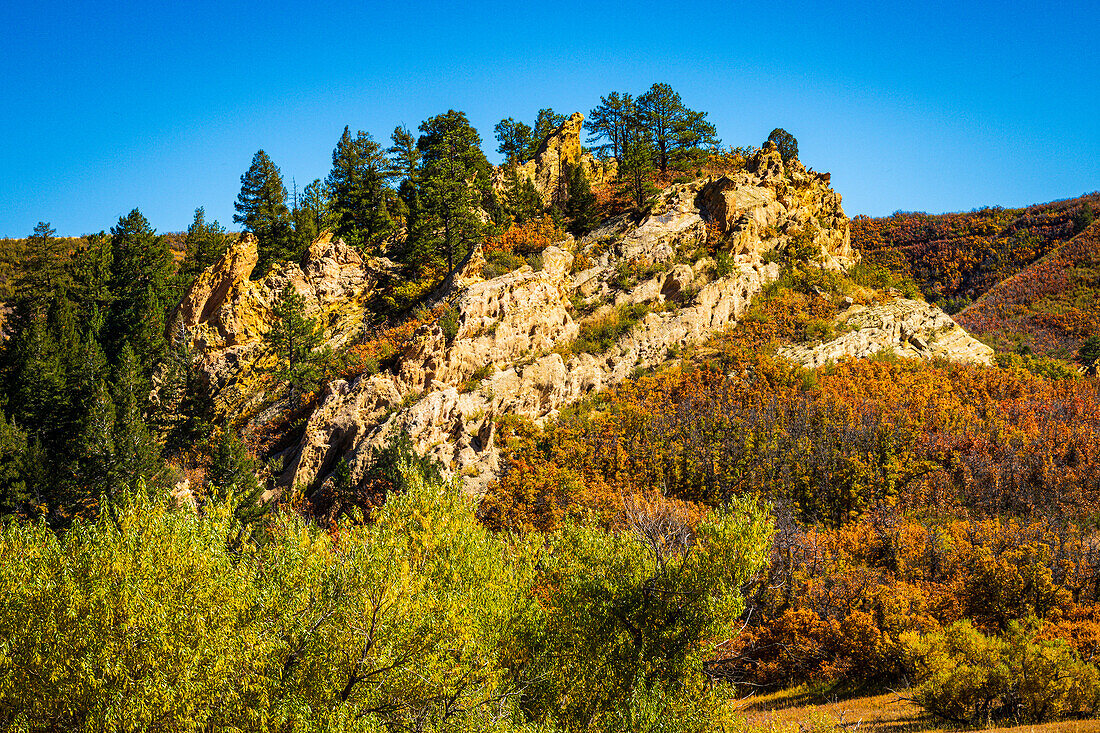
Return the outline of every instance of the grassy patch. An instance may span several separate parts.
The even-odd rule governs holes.
[[[622,305],[616,310],[582,324],[579,335],[571,349],[577,353],[601,353],[608,350],[625,333],[652,311],[651,305],[643,304]]]

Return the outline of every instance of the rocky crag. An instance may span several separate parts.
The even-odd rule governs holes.
[[[564,204],[568,199],[568,184],[569,176],[575,167],[580,166],[592,187],[600,187],[612,181],[618,168],[614,159],[603,161],[596,158],[581,145],[580,139],[584,118],[580,113],[575,113],[566,120],[540,145],[533,159],[517,166],[516,173],[519,179],[527,178],[532,181],[543,202],[547,206]],[[492,185],[499,195],[506,189],[506,167],[496,167],[493,172]]]
[[[341,458],[347,461],[354,482],[363,475],[376,449],[404,430],[419,451],[436,456],[476,494],[498,474],[494,431],[499,417],[507,413],[543,421],[563,407],[665,361],[681,349],[737,322],[755,295],[780,274],[774,253],[797,245],[822,266],[842,270],[858,259],[850,246],[848,221],[826,175],[809,172],[794,160],[785,166],[774,147],[766,147],[734,175],[675,185],[663,191],[649,214],[640,221],[619,216],[577,242],[570,236],[543,251],[540,271],[527,266],[492,279],[481,278],[482,259],[476,252],[435,297],[457,313],[458,330],[448,337],[440,323],[427,323],[416,330],[390,369],[330,383],[307,420],[300,440],[283,450],[283,486],[325,483]],[[255,283],[248,278],[256,262],[255,239],[244,237],[197,281],[178,312],[177,323],[188,329],[200,363],[224,411],[248,415],[262,403],[255,376],[269,358],[261,344],[276,297],[288,282],[306,297],[310,315],[322,321],[334,347],[363,338],[370,297],[393,264],[381,259],[364,260],[356,251],[326,236],[312,246],[302,266],[288,265]],[[945,315],[925,304],[898,300],[885,306],[853,307],[841,316],[853,330],[833,343],[789,348],[787,357],[810,366],[832,359],[866,355],[887,344],[909,348],[913,353],[987,362],[989,357]],[[628,311],[633,318],[604,349],[577,348],[578,337]],[[579,149],[579,116],[575,115],[543,149]],[[707,254],[707,237],[718,237],[730,254],[722,267]],[[536,181],[564,157],[534,162]]]

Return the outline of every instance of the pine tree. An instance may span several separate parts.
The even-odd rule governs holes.
[[[796,139],[792,134],[781,128],[774,128],[770,134],[767,141],[774,143],[777,147],[784,163],[788,162],[792,159],[797,159],[798,155],[798,144]]]
[[[250,168],[241,178],[242,187],[234,206],[236,212],[233,221],[244,225],[245,229],[257,236],[259,257],[256,272],[260,274],[265,273],[273,263],[290,259],[297,254],[291,224],[291,216],[287,204],[287,193],[279,169],[261,148],[254,156]]]
[[[565,122],[565,117],[556,113],[550,108],[539,109],[537,114],[525,160],[533,159],[544,141],[559,127]]]
[[[110,239],[104,231],[85,238],[83,245],[77,248],[72,258],[70,271],[73,283],[73,295],[79,306],[79,320],[85,334],[94,339],[99,340],[106,323],[113,298],[111,290],[111,275],[113,260],[113,252]]]
[[[589,116],[584,125],[590,134],[589,143],[604,139],[604,143],[596,147],[597,153],[604,157],[619,158],[623,151],[627,130],[633,126],[636,112],[633,96],[628,93],[620,95],[617,91],[601,99],[600,104],[589,112]]]
[[[640,215],[648,211],[652,204],[658,191],[651,179],[655,171],[653,160],[654,154],[648,138],[641,130],[634,129],[628,132],[623,142],[623,151],[618,168],[618,184],[619,194],[628,200],[636,213]]]
[[[332,228],[333,224],[333,217],[330,196],[324,182],[320,179],[316,179],[305,188],[294,212],[294,227],[299,247],[307,246],[318,238],[322,232]]]
[[[531,179],[527,175],[519,176],[517,167],[513,164],[506,169],[505,180],[504,198],[508,210],[515,222],[521,224],[541,215],[544,209],[544,205],[540,195]]]
[[[386,185],[388,164],[381,148],[367,133],[360,130],[354,138],[346,126],[332,154],[332,169],[326,180],[326,185],[331,195],[331,207],[336,223],[336,233],[354,245],[366,249],[374,246],[383,239],[392,227],[387,205],[392,194]]]
[[[296,394],[313,391],[318,385],[321,375],[316,350],[324,341],[324,333],[315,320],[304,317],[305,301],[291,283],[282,292],[280,302],[273,311],[274,323],[263,339],[276,354],[277,362],[273,371],[277,378],[289,386],[292,400]]]
[[[422,165],[418,182],[419,208],[418,216],[424,216],[426,221],[420,222],[422,235],[431,239],[433,249],[446,257],[448,272],[453,272],[455,265],[484,234],[484,226],[477,212],[494,198],[489,181],[490,166],[480,148],[481,138],[462,113],[452,110],[428,120],[420,126],[421,136],[417,143],[422,156]]]
[[[656,83],[637,100],[637,124],[645,133],[655,156],[655,163],[663,173],[667,171],[674,155],[678,152],[683,153],[700,147],[717,145],[714,126],[705,121],[705,113],[697,112],[685,107],[678,93],[668,84]]]
[[[115,408],[115,418],[113,434],[117,471],[117,478],[110,488],[110,493],[114,493],[123,485],[132,489],[138,486],[139,481],[145,481],[155,476],[159,468],[158,451],[144,420],[143,413],[149,392],[148,384],[142,376],[138,354],[126,343],[120,351],[113,384],[112,398]]]
[[[208,446],[210,461],[207,477],[211,495],[222,501],[231,501],[235,523],[234,531],[228,542],[230,548],[235,550],[252,535],[254,527],[269,513],[270,504],[263,500],[264,488],[257,477],[260,466],[241,440],[230,429],[222,429],[213,437]]]
[[[15,273],[14,304],[17,318],[27,317],[31,312],[44,308],[58,295],[65,292],[71,283],[67,269],[68,259],[68,247],[65,241],[56,237],[56,232],[47,222],[39,222],[27,241]]]
[[[143,215],[135,208],[130,214],[120,219],[118,225],[110,230],[112,251],[110,289],[113,299],[105,326],[106,351],[110,360],[117,360],[125,343],[135,352],[141,374],[151,375],[154,365],[163,357],[167,343],[164,336],[165,314],[178,303],[178,294],[172,287],[173,260],[165,238],[156,235]]]
[[[416,179],[420,164],[421,152],[417,145],[417,139],[407,127],[397,126],[391,135],[392,145],[386,151],[389,162],[389,171],[390,179],[395,185],[399,185],[402,181],[412,181]]]
[[[193,220],[184,239],[185,257],[178,270],[178,278],[182,291],[189,287],[195,278],[225,254],[230,242],[229,236],[221,225],[216,220],[207,224],[204,208],[199,206],[195,211]]]
[[[578,165],[573,168],[570,174],[567,200],[564,212],[569,221],[569,231],[577,236],[581,236],[589,232],[598,222],[600,217],[597,199],[590,186],[586,175],[582,167]]]
[[[0,516],[16,513],[29,516],[34,513],[35,498],[32,491],[28,490],[25,466],[27,447],[27,434],[16,425],[8,420],[4,414],[0,411]]]
[[[505,164],[521,163],[526,161],[533,147],[537,148],[537,143],[534,142],[534,132],[531,127],[522,122],[517,122],[510,117],[499,122],[494,128],[495,136],[498,142],[497,152],[504,156]]]

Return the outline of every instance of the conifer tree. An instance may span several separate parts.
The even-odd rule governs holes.
[[[717,144],[714,127],[705,120],[705,114],[688,109],[683,103],[678,93],[668,84],[656,83],[637,100],[637,124],[646,134],[658,167],[662,173],[667,171],[675,153],[705,146],[712,147]]]
[[[796,139],[792,134],[781,128],[776,128],[769,134],[768,141],[774,143],[777,147],[784,163],[788,162],[792,159],[797,159],[798,155],[798,144]]]
[[[112,482],[111,493],[116,492],[120,486],[135,488],[140,480],[147,480],[155,475],[159,466],[158,451],[146,425],[143,414],[149,391],[148,384],[142,375],[138,355],[128,344],[124,344],[120,352],[113,382],[112,396],[115,409],[115,420],[112,432],[116,458],[116,481]]]
[[[112,251],[110,289],[113,299],[105,327],[106,349],[109,359],[117,361],[124,344],[128,344],[135,354],[140,372],[145,375],[151,374],[154,366],[164,354],[166,343],[164,336],[165,313],[176,305],[178,293],[171,286],[173,262],[165,237],[157,236],[143,215],[136,208],[111,229]]]
[[[44,308],[60,293],[64,292],[71,283],[67,269],[68,259],[67,245],[64,240],[58,238],[54,229],[47,222],[39,222],[27,241],[15,275],[14,302],[17,317],[24,317],[32,311]]]
[[[494,130],[498,145],[497,152],[504,156],[505,164],[521,163],[526,161],[533,147],[537,149],[537,143],[533,142],[534,132],[530,126],[522,122],[517,122],[510,117],[497,123]]]
[[[392,225],[388,210],[388,199],[392,195],[386,184],[388,164],[381,147],[366,133],[360,130],[354,138],[346,126],[332,154],[332,169],[326,180],[326,185],[331,194],[331,206],[336,225],[336,233],[352,244],[361,248],[369,248],[380,242],[390,230]]]
[[[397,126],[391,135],[392,145],[386,151],[389,162],[389,172],[391,181],[397,186],[403,181],[412,181],[416,179],[420,164],[421,152],[417,145],[417,139],[407,127]]]
[[[299,393],[313,391],[317,386],[321,376],[315,349],[323,343],[324,335],[316,320],[304,317],[305,300],[292,284],[288,284],[282,292],[280,301],[273,311],[274,323],[263,339],[277,356],[277,363],[273,371],[277,378],[289,386],[292,400]]]
[[[544,205],[540,195],[531,179],[527,175],[519,176],[516,165],[512,164],[506,170],[504,196],[508,211],[512,216],[515,222],[521,224],[542,214]]]
[[[621,95],[617,92],[613,92],[609,95],[601,98],[599,105],[589,112],[588,118],[583,125],[590,134],[589,142],[605,141],[595,148],[599,155],[619,159],[623,151],[627,130],[633,126],[636,112],[633,96],[627,93]]]
[[[330,195],[325,184],[321,179],[316,179],[305,188],[294,212],[294,227],[299,247],[306,247],[318,238],[323,231],[333,227]]]
[[[216,220],[208,223],[205,218],[205,212],[202,206],[195,210],[193,222],[188,228],[184,241],[185,257],[178,270],[178,279],[182,290],[188,288],[198,275],[223,256],[229,245],[230,239],[225,230]]]
[[[254,156],[250,168],[241,178],[242,188],[234,205],[236,212],[233,221],[244,225],[245,229],[257,237],[259,258],[256,270],[258,274],[265,273],[273,263],[293,258],[297,253],[294,245],[290,211],[287,206],[287,192],[279,169],[261,148]]]
[[[417,215],[426,217],[420,224],[423,236],[430,238],[433,250],[445,257],[448,272],[453,272],[456,262],[462,258],[483,235],[484,227],[478,213],[478,208],[485,209],[494,197],[489,180],[490,165],[480,148],[481,138],[462,113],[452,110],[431,118],[420,126],[421,135],[418,145],[422,158],[418,189],[420,208]]]
[[[0,516],[16,513],[27,515],[34,513],[32,507],[36,503],[34,493],[28,490],[25,464],[27,449],[27,437],[24,431],[7,419],[3,412],[0,412]]]
[[[657,193],[657,188],[652,182],[652,177],[655,171],[653,150],[648,138],[641,130],[635,129],[628,132],[623,142],[623,150],[618,169],[618,193],[629,201],[636,214],[642,214],[648,211]]]
[[[235,529],[228,542],[230,549],[236,549],[252,532],[253,526],[269,513],[270,505],[263,500],[264,489],[257,477],[259,464],[236,434],[224,427],[212,439],[208,447],[210,462],[207,477],[212,496],[224,501],[232,501]]]
[[[539,109],[537,114],[525,160],[533,159],[544,141],[559,127],[564,123],[566,118],[562,115],[556,113],[550,108]]]
[[[578,165],[572,169],[569,177],[568,196],[564,212],[569,221],[569,231],[577,236],[581,236],[589,232],[599,222],[599,211],[597,199],[590,186],[586,175],[582,167]]]

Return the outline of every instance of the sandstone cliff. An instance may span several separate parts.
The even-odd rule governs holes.
[[[824,267],[845,268],[858,258],[849,245],[848,221],[826,175],[808,172],[795,161],[785,166],[775,150],[767,147],[734,175],[674,185],[663,191],[650,214],[640,221],[624,216],[611,220],[578,242],[569,237],[542,252],[542,270],[527,266],[493,279],[483,279],[477,252],[433,297],[457,314],[458,330],[449,339],[439,322],[420,325],[388,370],[330,383],[307,419],[301,439],[284,450],[283,486],[325,483],[340,459],[347,459],[354,481],[362,476],[376,450],[400,431],[407,432],[418,450],[436,456],[476,494],[497,474],[494,428],[501,414],[515,414],[541,421],[588,394],[603,390],[736,322],[753,298],[781,272],[771,253],[794,247]],[[248,279],[255,262],[255,241],[246,236],[200,278],[181,306],[177,320],[191,330],[201,365],[225,410],[247,415],[261,403],[254,374],[266,357],[261,343],[273,301],[287,282],[300,290],[335,346],[361,339],[370,295],[392,264],[384,260],[364,261],[357,252],[326,236],[313,245],[302,265],[287,265],[257,283]],[[883,306],[853,307],[840,317],[850,332],[830,344],[792,347],[783,354],[810,367],[844,355],[863,356],[888,346],[922,358],[939,355],[987,363],[990,355],[943,314],[922,303],[898,300]],[[636,316],[605,349],[576,348],[577,338],[603,319],[614,319],[625,308]],[[547,144],[542,171],[571,158],[566,146]],[[733,253],[722,268],[706,253],[718,245]],[[578,140],[580,120],[576,114],[562,129]]]
[[[533,159],[517,166],[516,172],[520,179],[529,178],[539,193],[545,206],[564,204],[568,199],[568,176],[578,164],[584,171],[590,185],[595,188],[604,185],[614,179],[616,171],[615,160],[601,161],[583,149],[580,139],[584,118],[580,113],[574,113],[541,143]],[[499,167],[494,170],[492,185],[498,194],[503,194],[506,184],[505,167]]]

